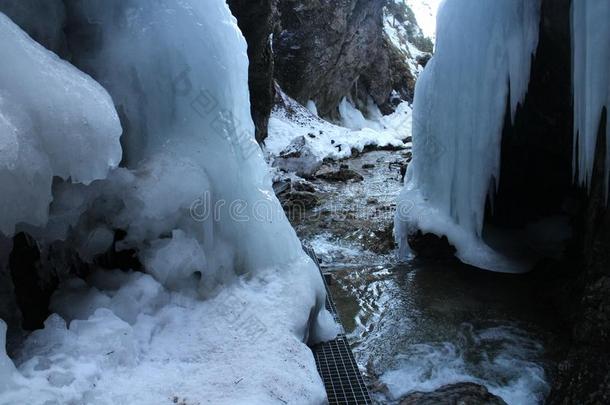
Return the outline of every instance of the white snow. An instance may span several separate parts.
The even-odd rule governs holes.
[[[603,107],[610,108],[610,3],[606,0],[574,0],[572,7],[573,88],[574,98],[574,169],[578,176],[578,181],[585,186],[590,187],[597,139]],[[608,183],[610,175],[610,165],[606,163],[604,189],[608,196]],[[606,124],[606,140],[610,140],[610,116]],[[610,142],[607,141],[606,162],[610,162]]]
[[[417,77],[423,69],[417,60],[417,58],[426,54],[426,53],[413,44],[409,32],[415,35],[428,38],[434,41],[435,21],[432,30],[422,30],[421,26],[413,24],[408,19],[402,23],[387,7],[384,10],[384,23],[383,21],[384,32],[392,45],[403,54],[406,61],[413,76]],[[421,16],[427,15],[425,11],[422,13],[422,6],[425,10],[429,7],[427,3],[423,4],[419,2],[415,3],[418,7],[415,7],[404,0],[394,0],[395,4],[401,4],[410,7],[416,16],[418,24]],[[433,13],[436,17],[436,12],[437,4],[433,12],[431,7],[428,13]],[[425,2],[428,0],[419,0]],[[401,16],[403,19],[407,16]]]
[[[0,394],[0,404],[20,403],[43,404],[46,400],[61,403],[79,402],[91,404],[132,404],[171,403],[175,397],[187,403],[252,404],[280,403],[323,403],[325,396],[310,351],[296,336],[303,330],[286,333],[296,325],[305,325],[309,315],[293,304],[297,300],[313,303],[307,288],[295,289],[289,278],[304,281],[299,273],[308,271],[309,261],[302,261],[281,273],[273,268],[248,281],[242,281],[223,290],[215,297],[206,301],[198,301],[196,291],[168,292],[148,274],[98,272],[86,282],[69,283],[61,287],[53,297],[53,309],[59,313],[48,318],[44,329],[33,333],[16,359],[20,374],[11,379],[2,379],[17,386]],[[14,373],[11,362],[3,364],[0,358],[0,374]],[[79,314],[74,312],[75,307],[88,310]]]
[[[415,15],[419,26],[422,30],[425,36],[430,37],[435,43],[436,37],[437,14],[442,0],[402,0],[411,8]]]
[[[134,249],[147,274],[96,269],[86,280],[74,279],[60,269],[61,285],[52,298],[51,308],[55,313],[47,321],[44,329],[32,333],[15,356],[16,372],[0,348],[0,373],[4,386],[0,388],[0,404],[25,403],[149,404],[154,403],[323,403],[327,397],[307,343],[334,338],[338,330],[324,306],[325,292],[318,270],[304,252],[271,188],[269,172],[254,138],[248,95],[246,44],[224,0],[169,0],[160,4],[144,0],[103,2],[84,0],[70,3],[70,12],[84,24],[78,29],[92,31],[97,37],[93,44],[73,41],[74,63],[104,85],[125,117],[124,149],[126,166],[114,170],[101,180],[120,157],[118,120],[109,96],[94,81],[35,44],[3,17],[1,29],[13,32],[14,36],[1,35],[0,53],[7,49],[19,56],[28,49],[46,63],[2,64],[0,75],[12,94],[26,113],[31,110],[44,119],[35,126],[55,129],[68,155],[49,162],[47,171],[83,184],[56,181],[48,223],[29,220],[28,232],[35,236],[45,254],[53,240],[75,247],[83,259],[90,260],[113,244],[114,229],[126,230],[126,237],[115,244],[117,250]],[[11,138],[3,137],[2,168],[34,162],[42,154],[26,156],[22,161],[13,159],[21,132]],[[83,141],[90,135],[100,142],[111,139],[117,144],[117,159],[108,159],[105,143],[77,150],[79,138],[67,138],[78,129]],[[26,86],[54,86],[54,80],[64,84],[66,93],[43,98]],[[0,103],[3,128],[14,124],[12,104]],[[91,113],[72,127],[73,108]],[[100,91],[82,97],[73,81]],[[33,80],[47,73],[52,71],[47,84]],[[51,103],[48,109],[33,110],[43,102]],[[97,128],[108,121],[117,125]],[[49,180],[46,203],[51,199]]]
[[[96,82],[34,41],[8,18],[0,12],[0,59],[6,62],[0,64],[0,170],[0,184],[2,188],[2,197],[0,201],[0,231],[7,236],[12,235],[17,224],[24,222],[33,225],[45,225],[51,196],[51,185],[54,175],[78,183],[87,183],[106,177],[109,170],[117,166],[122,158],[119,138],[122,132],[118,117],[108,93]]]
[[[439,235],[446,235],[457,250],[457,256],[465,263],[489,270],[511,272],[524,270],[521,263],[515,263],[486,246],[481,239],[486,198],[495,191],[499,174],[501,136],[510,82],[510,112],[514,114],[518,103],[522,101],[527,90],[532,54],[537,48],[540,2],[528,0],[501,0],[483,3],[476,0],[446,0],[439,10],[436,52],[417,82],[413,118],[413,161],[408,168],[405,187],[399,198],[396,220],[395,232],[403,257],[408,255],[408,236],[418,229]]]
[[[283,103],[275,107],[270,118],[269,129],[269,135],[265,142],[265,150],[274,158],[280,156],[294,140],[301,137],[305,139],[306,149],[310,155],[306,158],[312,161],[307,167],[314,168],[326,158],[341,159],[350,157],[353,149],[361,153],[368,146],[405,148],[410,145],[406,141],[411,135],[411,117],[412,111],[407,102],[401,103],[393,114],[383,117],[375,105],[370,104],[367,118],[347,100],[343,100],[340,105],[341,121],[340,125],[334,124],[320,118],[282,92]]]

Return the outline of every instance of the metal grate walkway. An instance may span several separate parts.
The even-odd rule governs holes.
[[[318,371],[324,383],[328,398],[329,405],[351,405],[372,404],[369,394],[344,332],[340,333],[334,340],[316,345],[312,347]],[[314,251],[311,247],[303,245],[304,250],[318,266],[327,291],[326,308],[334,315],[336,322],[341,324],[327,284]]]

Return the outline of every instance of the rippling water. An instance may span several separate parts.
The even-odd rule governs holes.
[[[450,383],[469,381],[482,384],[510,404],[536,404],[542,402],[549,389],[549,373],[554,363],[555,352],[544,349],[547,345],[556,348],[554,326],[544,308],[536,308],[535,291],[528,290],[527,279],[481,272],[459,265],[428,264],[421,262],[413,262],[405,265],[330,269],[336,277],[332,292],[357,358],[376,392],[374,397],[381,402],[393,402],[411,391],[430,391]]]
[[[447,263],[416,260],[397,265],[392,254],[376,254],[371,251],[371,241],[367,239],[372,229],[387,226],[392,219],[383,208],[392,206],[402,186],[397,168],[392,165],[397,156],[396,152],[379,151],[366,154],[346,162],[365,176],[364,182],[351,184],[315,182],[323,198],[323,203],[312,216],[294,224],[299,235],[310,242],[322,260],[325,270],[335,275],[331,291],[359,364],[365,374],[376,401],[380,403],[397,403],[400,398],[413,391],[430,391],[447,384],[469,381],[482,384],[511,405],[534,404],[541,403],[548,392],[556,357],[563,343],[555,339],[557,327],[552,311],[539,301],[539,294],[529,276],[507,275],[480,271],[454,262]],[[363,164],[373,164],[374,168],[361,171]]]

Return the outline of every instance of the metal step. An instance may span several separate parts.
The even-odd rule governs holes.
[[[311,348],[314,355],[318,371],[324,383],[330,405],[351,405],[372,404],[369,393],[354,357],[346,336],[342,333],[334,340],[315,345]],[[316,254],[310,246],[303,245],[303,249],[317,265],[323,280],[327,292],[326,307],[333,315],[337,323],[341,324],[337,311],[332,299],[325,277],[321,270]]]

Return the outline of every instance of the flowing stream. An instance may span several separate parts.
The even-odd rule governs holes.
[[[362,174],[365,180],[357,183],[313,181],[323,203],[317,208],[292,219],[299,236],[310,242],[321,259],[324,270],[333,274],[332,294],[359,364],[364,373],[375,400],[380,403],[398,403],[401,397],[413,391],[431,391],[447,384],[469,381],[481,384],[510,404],[537,404],[543,401],[549,390],[552,370],[562,343],[556,340],[558,325],[551,310],[540,302],[529,276],[506,275],[480,271],[454,262],[433,262],[414,259],[406,263],[397,263],[391,249],[386,249],[392,222],[393,204],[402,186],[400,171],[396,161],[400,156],[396,151],[374,151],[341,163]]]

